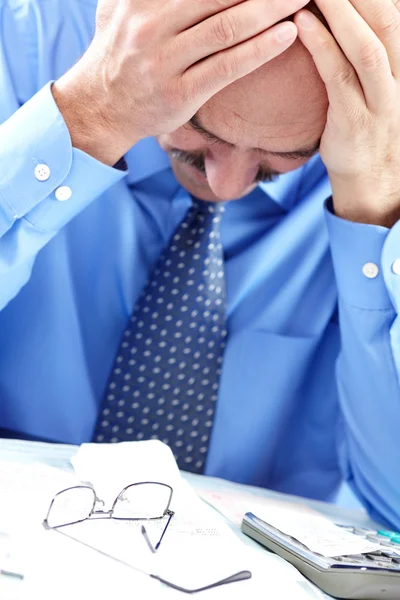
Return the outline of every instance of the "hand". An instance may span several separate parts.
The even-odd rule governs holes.
[[[56,83],[53,89],[55,98],[70,129],[74,144],[79,139],[81,148],[110,164],[114,163],[141,138],[168,133],[185,124],[206,101],[227,85],[255,70],[287,49],[296,40],[297,28],[292,22],[276,24],[307,4],[307,0],[197,0],[99,0],[96,32],[92,43],[85,55],[69,73]],[[289,39],[279,40],[277,35],[285,29]]]
[[[326,128],[323,134],[320,153],[331,180],[335,213],[349,220],[392,226],[400,217],[400,0],[315,0],[330,27],[333,35],[308,11],[301,11],[294,16],[299,38],[311,54],[328,93],[329,107]],[[305,14],[310,15],[312,25],[308,27],[301,17]]]

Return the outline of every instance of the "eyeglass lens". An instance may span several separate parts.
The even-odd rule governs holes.
[[[112,517],[118,519],[150,519],[162,517],[168,507],[170,501],[171,489],[167,486],[156,483],[138,483],[127,487],[118,497],[115,502],[113,508]]]
[[[159,483],[145,482],[130,485],[121,492],[115,501],[111,511],[108,515],[116,519],[157,519],[163,517],[169,505],[172,491],[170,487]],[[84,521],[90,517],[94,510],[96,502],[96,493],[91,487],[83,486],[77,486],[65,490],[57,494],[52,503],[47,518],[47,526],[53,528]]]
[[[53,501],[47,517],[47,525],[51,528],[59,527],[63,525],[76,523],[84,520],[88,518],[94,508],[96,499],[95,493],[92,488],[83,486],[77,486],[65,490],[56,495]]]

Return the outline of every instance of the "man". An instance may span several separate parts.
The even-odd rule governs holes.
[[[304,9],[305,0],[208,0],[99,1],[44,2],[40,0],[0,0],[1,43],[0,254],[0,422],[3,435],[74,443],[160,438],[171,446],[182,468],[315,498],[333,499],[344,476],[374,516],[400,527],[399,460],[399,293],[400,125],[398,80],[400,71],[399,12],[392,0],[316,0],[329,28]]]

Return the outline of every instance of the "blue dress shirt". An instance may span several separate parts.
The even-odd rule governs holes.
[[[320,499],[333,499],[342,478],[348,480],[373,515],[400,528],[400,335],[397,305],[400,295],[400,223],[390,229],[346,222],[323,206],[331,192],[327,175],[319,156],[302,167],[258,188],[242,199],[228,203],[220,231],[226,260],[229,335],[206,474]],[[168,158],[154,139],[144,139],[126,155],[129,173],[108,167],[72,146],[67,127],[52,97],[50,84],[78,60],[93,36],[96,0],[0,0],[0,269],[0,427],[45,439],[78,444],[90,440],[120,337],[147,276],[191,202],[188,194],[173,177]]]

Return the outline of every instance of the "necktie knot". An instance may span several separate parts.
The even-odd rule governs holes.
[[[220,216],[225,210],[225,203],[221,202],[216,202],[201,200],[191,195],[193,209],[198,213],[205,214],[205,215],[209,214],[215,216]]]

